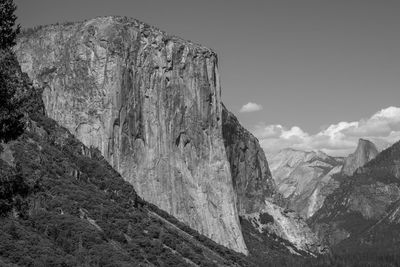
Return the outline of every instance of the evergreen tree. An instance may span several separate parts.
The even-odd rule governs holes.
[[[15,23],[17,18],[15,14],[16,9],[16,5],[14,4],[13,0],[0,0],[0,49],[8,49],[16,44],[16,37],[20,31],[20,26]]]
[[[7,142],[19,136],[23,130],[23,124],[21,120],[23,116],[18,103],[16,95],[17,89],[21,86],[20,75],[18,75],[19,65],[13,53],[10,48],[16,43],[16,36],[19,32],[19,25],[15,26],[16,17],[14,13],[16,9],[16,7],[12,0],[0,0],[0,142],[3,141]]]

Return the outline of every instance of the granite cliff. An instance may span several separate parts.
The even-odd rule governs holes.
[[[17,118],[24,126],[22,130],[15,133],[4,142],[0,143],[0,267],[21,266],[62,266],[66,267],[85,266],[242,266],[255,266],[248,257],[226,248],[203,236],[164,211],[140,198],[131,184],[124,180],[110,165],[96,148],[88,148],[78,140],[67,130],[45,115],[41,88],[34,87],[26,74],[22,73],[18,63],[12,53],[0,50],[0,74],[3,84],[15,88],[15,96],[22,100],[14,107],[24,115]],[[0,121],[0,125],[5,126],[4,121]]]
[[[65,127],[88,147],[98,148],[107,161],[128,181],[134,186],[140,196],[176,217],[201,233],[221,244],[240,252],[247,253],[240,227],[230,166],[223,140],[221,92],[217,55],[211,50],[173,36],[135,20],[121,17],[102,17],[83,22],[44,26],[21,36],[16,47],[16,52],[23,71],[27,73],[35,85],[44,86],[43,98],[47,115]]]
[[[83,22],[44,26],[27,32],[20,37],[15,51],[23,71],[27,73],[35,85],[44,87],[43,100],[47,115],[65,127],[87,146],[97,148],[109,163],[129,182],[134,186],[139,195],[215,241],[242,253],[248,253],[239,222],[239,214],[245,221],[248,215],[271,213],[281,213],[281,195],[277,193],[265,156],[255,137],[242,127],[234,115],[222,105],[217,56],[212,50],[170,35],[136,20],[119,17],[102,17]],[[293,243],[297,249],[307,251],[317,240],[299,234],[307,228],[305,224],[297,225],[297,220],[288,221],[277,219],[265,229]],[[267,209],[272,205],[278,209]]]
[[[363,139],[359,139],[358,145],[355,152],[348,156],[345,161],[343,167],[342,172],[343,174],[351,176],[358,168],[363,166],[368,162],[374,158],[375,158],[378,153],[378,151],[375,145],[371,141]]]

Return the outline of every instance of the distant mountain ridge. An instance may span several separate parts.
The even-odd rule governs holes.
[[[400,241],[399,211],[400,207],[400,142],[398,142],[387,149],[378,154],[376,157],[360,168],[350,177],[343,174],[336,178],[342,180],[340,185],[326,200],[323,206],[310,221],[314,228],[334,247],[338,249],[345,249],[353,251],[357,249],[374,250],[389,250],[395,247]]]
[[[287,207],[294,210],[305,218],[310,218],[321,205],[327,193],[328,195],[337,185],[336,181],[330,180],[333,174],[340,172],[342,164],[342,160],[329,156],[321,151],[315,152],[308,152],[292,149],[285,149],[269,158],[272,175],[279,191],[287,202]]]
[[[314,151],[308,152],[290,148],[284,149],[270,156],[269,160],[272,176],[277,186],[278,192],[282,194],[287,203],[287,207],[294,210],[305,218],[309,218],[313,216],[318,209],[322,207],[324,200],[339,186],[340,182],[332,177],[340,173],[351,175],[358,169],[374,158],[378,153],[376,146],[370,141],[360,138],[355,152],[344,158],[330,156],[321,151]]]

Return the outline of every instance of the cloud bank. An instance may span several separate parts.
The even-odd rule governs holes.
[[[263,109],[262,105],[257,104],[255,103],[250,102],[246,104],[241,107],[240,111],[241,113],[245,113],[259,111]]]
[[[280,125],[274,125],[258,124],[255,129],[254,134],[259,140],[261,145],[267,154],[276,152],[285,148],[292,148],[310,151],[311,150],[320,150],[332,156],[346,156],[354,151],[357,145],[359,138],[364,138],[370,140],[376,144],[378,148],[382,149],[400,140],[400,108],[396,107],[389,107],[376,113],[369,118],[351,122],[340,122],[336,124],[332,124],[316,134],[310,134],[304,131],[299,126],[287,127]]]

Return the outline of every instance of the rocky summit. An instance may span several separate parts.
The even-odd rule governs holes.
[[[360,167],[361,167],[374,158],[375,158],[378,153],[378,151],[375,145],[371,141],[363,139],[359,139],[358,145],[356,151],[352,154],[347,157],[344,163],[343,170],[342,168],[342,173],[346,175],[351,175]]]
[[[44,87],[43,98],[47,115],[65,127],[88,147],[98,148],[109,163],[128,181],[134,186],[139,195],[215,241],[239,252],[248,253],[241,233],[230,166],[223,140],[221,90],[217,56],[212,50],[168,34],[136,20],[122,17],[101,17],[87,21],[47,26],[28,32],[21,36],[16,47],[16,53],[23,71],[27,73],[35,85]]]

